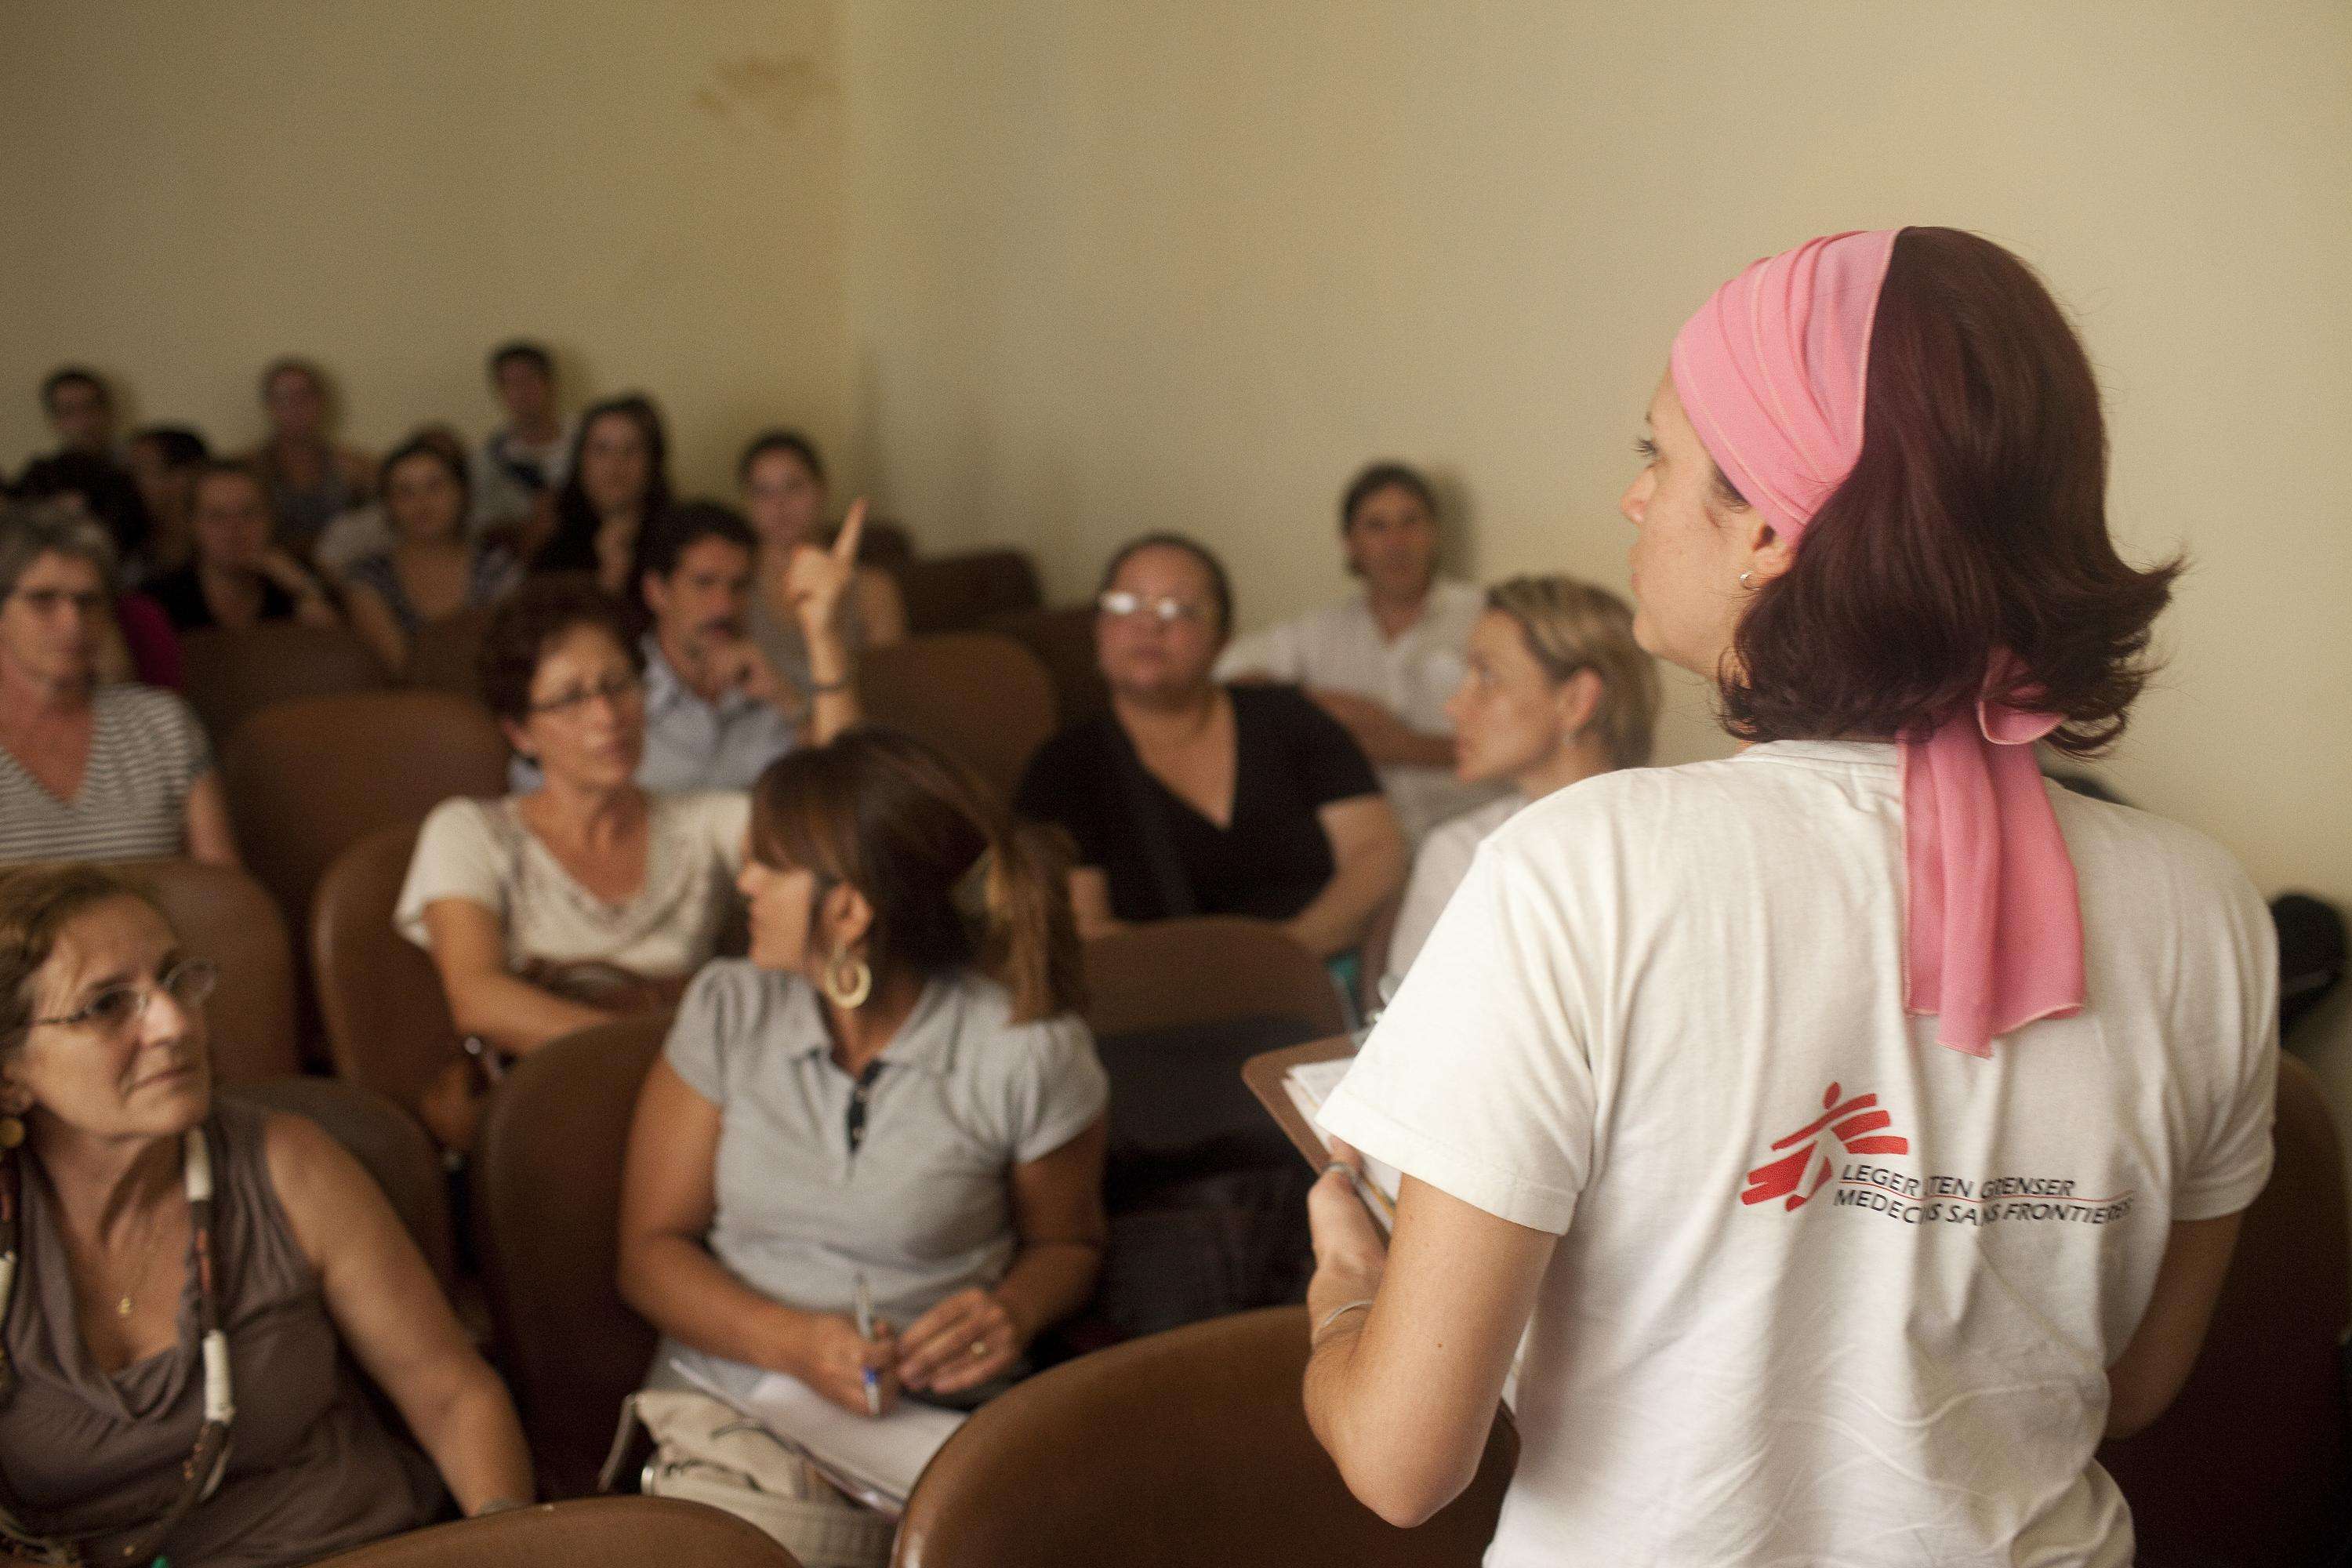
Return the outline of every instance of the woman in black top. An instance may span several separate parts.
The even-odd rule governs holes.
[[[1218,686],[1209,672],[1230,631],[1231,596],[1223,567],[1200,544],[1175,535],[1152,535],[1127,545],[1110,562],[1097,603],[1097,655],[1113,698],[1111,712],[1064,731],[1043,747],[1027,770],[1016,805],[1022,816],[1067,828],[1080,850],[1071,894],[1082,931],[1094,936],[1132,922],[1193,914],[1233,913],[1276,921],[1320,958],[1354,949],[1377,909],[1402,886],[1407,848],[1369,763],[1348,732],[1291,686]]]
[[[636,541],[648,522],[667,510],[672,500],[665,426],[656,406],[642,394],[627,394],[600,402],[583,412],[577,426],[564,483],[556,499],[554,531],[537,549],[529,564],[531,574],[593,572],[605,592],[634,605],[636,586],[628,577]]]
[[[340,616],[319,581],[273,540],[269,492],[258,474],[246,463],[214,459],[197,469],[191,502],[194,557],[177,571],[152,579],[146,588],[179,633],[216,627],[244,629],[262,622],[293,619],[316,626],[340,625]]]

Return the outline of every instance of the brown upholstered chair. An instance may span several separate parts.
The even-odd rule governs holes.
[[[1116,1563],[1124,1568],[1268,1564],[1289,1568],[1475,1568],[1490,1539],[1518,1448],[1507,1418],[1498,1418],[1476,1477],[1462,1497],[1416,1531],[1392,1528],[1354,1500],[1307,1426],[1299,1392],[1309,1337],[1305,1308],[1293,1306],[1239,1314],[1116,1346],[1048,1370],[982,1407],[950,1440],[919,1479],[900,1529],[895,1568],[1042,1568]]]
[[[279,1077],[299,1071],[294,968],[287,925],[271,896],[243,871],[181,859],[123,862],[110,868],[151,890],[161,903],[185,954],[212,961],[220,970],[220,983],[206,1008],[215,1077],[225,1084]]]
[[[319,885],[310,924],[311,960],[331,1065],[338,1075],[415,1113],[433,1075],[455,1058],[460,1041],[431,957],[394,929],[392,915],[414,851],[418,825],[412,820],[371,831],[339,856]]]
[[[492,611],[488,606],[467,609],[422,626],[411,639],[408,660],[399,674],[400,684],[411,688],[442,691],[470,698],[478,691],[478,662],[479,650]]]
[[[230,738],[223,756],[224,782],[242,854],[254,875],[277,899],[291,928],[306,928],[317,882],[337,856],[372,829],[420,817],[441,801],[456,795],[495,796],[507,792],[508,746],[496,723],[478,703],[445,693],[415,690],[383,690],[278,702],[253,716]]]
[[[1003,637],[966,633],[923,636],[866,653],[860,661],[858,689],[867,721],[908,731],[965,761],[1009,800],[1032,753],[1051,735],[1056,723],[1052,682],[1044,666],[1022,646]]]
[[[184,661],[184,692],[217,745],[226,741],[245,719],[269,704],[295,699],[374,689],[386,686],[389,676],[373,651],[357,636],[341,627],[314,627],[286,620],[242,629],[214,628],[188,633],[180,639]]]
[[[992,617],[1037,608],[1044,603],[1036,570],[1024,551],[1001,549],[917,560],[890,566],[898,581],[910,633],[917,636],[977,628]]]
[[[2341,1546],[2352,1467],[2340,1350],[2352,1312],[2352,1242],[2348,1242],[2345,1174],[2339,1137],[2315,1074],[2298,1059],[2282,1056],[2279,1068],[2274,1170],[2267,1187],[2244,1216],[2236,1253],[2198,1363],[2179,1398],[2158,1421],[2131,1438],[2107,1445],[2099,1455],[2131,1504],[2142,1568],[2179,1568],[2216,1563],[2252,1568],[2334,1561],[2324,1550]]]
[[[666,1568],[800,1568],[793,1555],[753,1525],[718,1509],[677,1499],[631,1496],[583,1499],[504,1511],[399,1535],[321,1560],[314,1568],[641,1568],[652,1563]]]
[[[1039,609],[993,616],[982,629],[1014,639],[1035,655],[1046,668],[1055,688],[1058,722],[1064,726],[1079,723],[1108,710],[1110,695],[1097,663],[1094,629],[1096,612],[1091,605],[1051,609]]]
[[[289,1077],[236,1085],[225,1091],[232,1098],[272,1110],[301,1115],[316,1122],[355,1157],[383,1191],[446,1291],[457,1282],[456,1254],[446,1174],[437,1153],[423,1129],[399,1108],[358,1086],[316,1077]]]
[[[1326,967],[1273,923],[1239,917],[1210,916],[1146,923],[1087,943],[1084,962],[1090,999],[1087,1020],[1097,1037],[1176,1029],[1244,1019],[1293,1019],[1318,1037],[1345,1033],[1348,1020]]]
[[[616,1286],[618,1204],[625,1142],[639,1089],[667,1035],[668,1015],[654,1015],[592,1028],[548,1045],[519,1061],[492,1095],[475,1156],[472,1226],[500,1360],[519,1405],[545,1494],[573,1497],[592,1492],[625,1397],[640,1386],[656,1342],[656,1331],[622,1301]]]

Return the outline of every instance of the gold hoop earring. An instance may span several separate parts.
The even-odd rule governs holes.
[[[838,952],[826,961],[822,973],[821,987],[829,1000],[845,1010],[855,1010],[864,1005],[870,995],[873,984],[873,972],[866,962],[850,953]]]

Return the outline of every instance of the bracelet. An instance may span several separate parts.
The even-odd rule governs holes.
[[[1350,1301],[1331,1310],[1318,1324],[1310,1336],[1310,1352],[1323,1342],[1327,1331],[1340,1318],[1349,1312],[1361,1309],[1370,1309],[1373,1304],[1373,1299],[1367,1298]]]

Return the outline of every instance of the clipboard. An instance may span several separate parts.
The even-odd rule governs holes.
[[[1359,1046],[1354,1037],[1339,1035],[1248,1058],[1241,1071],[1245,1084],[1276,1121],[1311,1167],[1320,1173],[1331,1161],[1329,1146],[1289,1087],[1294,1069],[1353,1059]],[[1398,1173],[1367,1157],[1364,1170],[1354,1182],[1359,1198],[1384,1233],[1393,1230]]]
[[[1241,1069],[1244,1081],[1311,1166],[1319,1172],[1331,1157],[1322,1134],[1311,1124],[1283,1084],[1286,1077],[1293,1067],[1354,1057],[1358,1048],[1354,1037],[1341,1034],[1247,1058]]]

